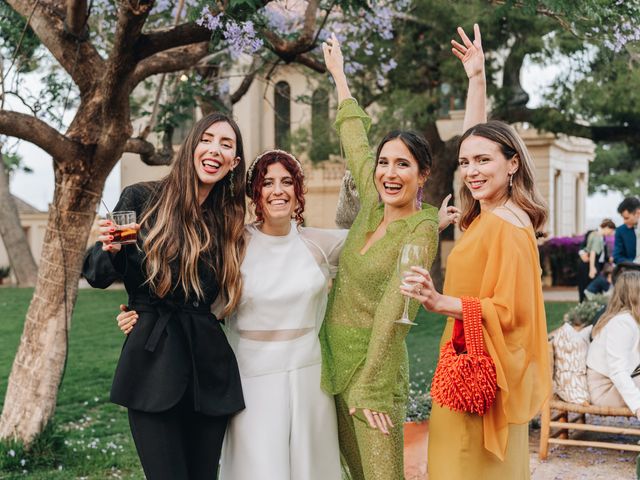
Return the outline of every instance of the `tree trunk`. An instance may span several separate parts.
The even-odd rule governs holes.
[[[9,177],[3,165],[0,165],[0,236],[1,236],[8,255],[10,264],[19,286],[35,286],[37,277],[37,267],[35,263],[24,232],[21,225],[17,209],[9,188]]]
[[[43,429],[50,420],[55,410],[57,394],[65,363],[71,315],[76,300],[81,267],[89,233],[95,216],[95,212],[105,180],[105,175],[83,175],[70,175],[57,172],[54,201],[50,209],[37,284],[27,313],[21,341],[11,370],[0,423],[0,438],[19,440],[28,445]]]

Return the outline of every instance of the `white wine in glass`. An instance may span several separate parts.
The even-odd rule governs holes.
[[[420,245],[410,244],[405,244],[402,248],[397,262],[398,275],[401,281],[404,286],[410,287],[413,285],[405,281],[405,278],[416,273],[411,270],[411,266],[423,266],[425,263],[425,247]],[[401,319],[395,321],[395,323],[410,325],[417,325],[409,319],[408,315],[409,297],[405,297],[404,310]]]

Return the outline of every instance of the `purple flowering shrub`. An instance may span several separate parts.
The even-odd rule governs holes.
[[[546,265],[542,258],[547,257],[551,268],[552,284],[555,286],[573,286],[577,285],[577,271],[580,260],[578,253],[586,235],[575,235],[577,236],[557,237],[551,237],[540,249],[542,265]],[[613,250],[613,235],[605,238],[610,256]]]

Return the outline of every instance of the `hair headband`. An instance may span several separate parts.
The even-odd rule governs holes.
[[[252,184],[254,171],[255,167],[261,159],[267,155],[273,154],[285,156],[295,161],[302,172],[302,166],[300,161],[292,154],[286,151],[277,149],[268,150],[257,156],[253,161],[249,167],[246,174],[246,193],[248,197],[252,198]]]

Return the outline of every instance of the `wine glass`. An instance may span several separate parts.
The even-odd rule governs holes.
[[[420,245],[410,244],[405,244],[402,249],[398,258],[397,268],[399,277],[404,286],[410,287],[413,285],[405,281],[406,277],[415,274],[411,269],[412,266],[422,266],[425,261],[425,247]],[[395,323],[410,325],[417,325],[409,319],[408,314],[409,297],[405,297],[404,310],[401,319],[395,321]]]

